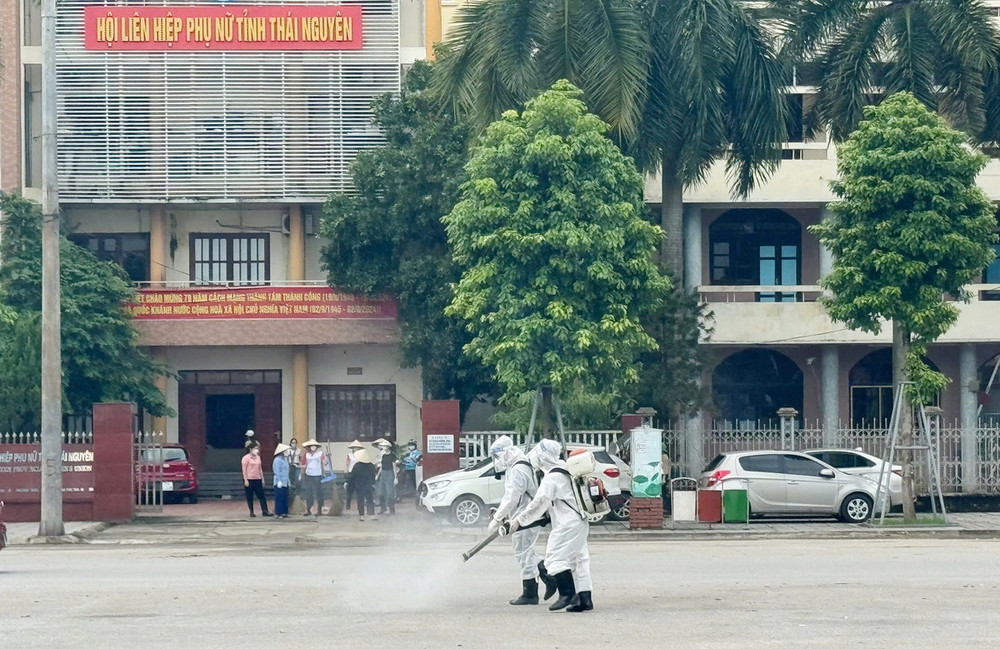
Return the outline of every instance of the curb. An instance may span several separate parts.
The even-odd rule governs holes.
[[[42,536],[30,536],[26,540],[27,545],[70,544],[78,544],[86,542],[101,532],[112,527],[116,523],[106,522],[96,522],[72,533],[59,536],[50,537]]]

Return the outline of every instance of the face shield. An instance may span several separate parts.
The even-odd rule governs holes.
[[[513,447],[513,441],[507,434],[500,437],[490,446],[489,453],[494,465],[494,469],[498,474],[506,471],[509,467],[506,450]]]
[[[533,451],[534,459],[541,470],[546,473],[562,461],[561,457],[562,447],[560,443],[554,440],[544,439],[538,443]]]

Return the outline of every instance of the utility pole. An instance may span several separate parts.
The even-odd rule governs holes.
[[[59,250],[60,241],[57,154],[56,39],[56,0],[43,0],[41,12],[42,30],[42,254],[41,399],[41,517],[38,536],[60,536],[64,534],[62,498],[62,412]]]

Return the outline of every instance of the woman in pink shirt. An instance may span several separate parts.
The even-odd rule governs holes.
[[[261,463],[259,446],[251,447],[249,452],[242,459],[242,471],[244,482],[246,500],[251,517],[255,517],[253,501],[254,494],[258,498],[263,516],[268,517],[273,516],[269,511],[263,488],[263,472]]]

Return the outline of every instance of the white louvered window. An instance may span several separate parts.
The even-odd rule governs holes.
[[[64,202],[228,202],[259,201],[322,202],[332,193],[353,191],[348,168],[358,153],[385,142],[380,132],[371,125],[370,103],[377,97],[400,89],[399,32],[399,0],[361,0],[349,3],[362,6],[363,47],[358,50],[323,51],[98,51],[85,49],[83,16],[86,5],[128,6],[125,0],[58,0],[57,38],[60,199]],[[330,5],[332,0],[241,0],[239,5]],[[189,0],[143,0],[142,6],[190,7],[200,3]]]
[[[196,284],[221,284],[239,286],[266,284],[269,280],[269,244],[267,235],[192,234],[190,244],[191,254],[192,278]]]

